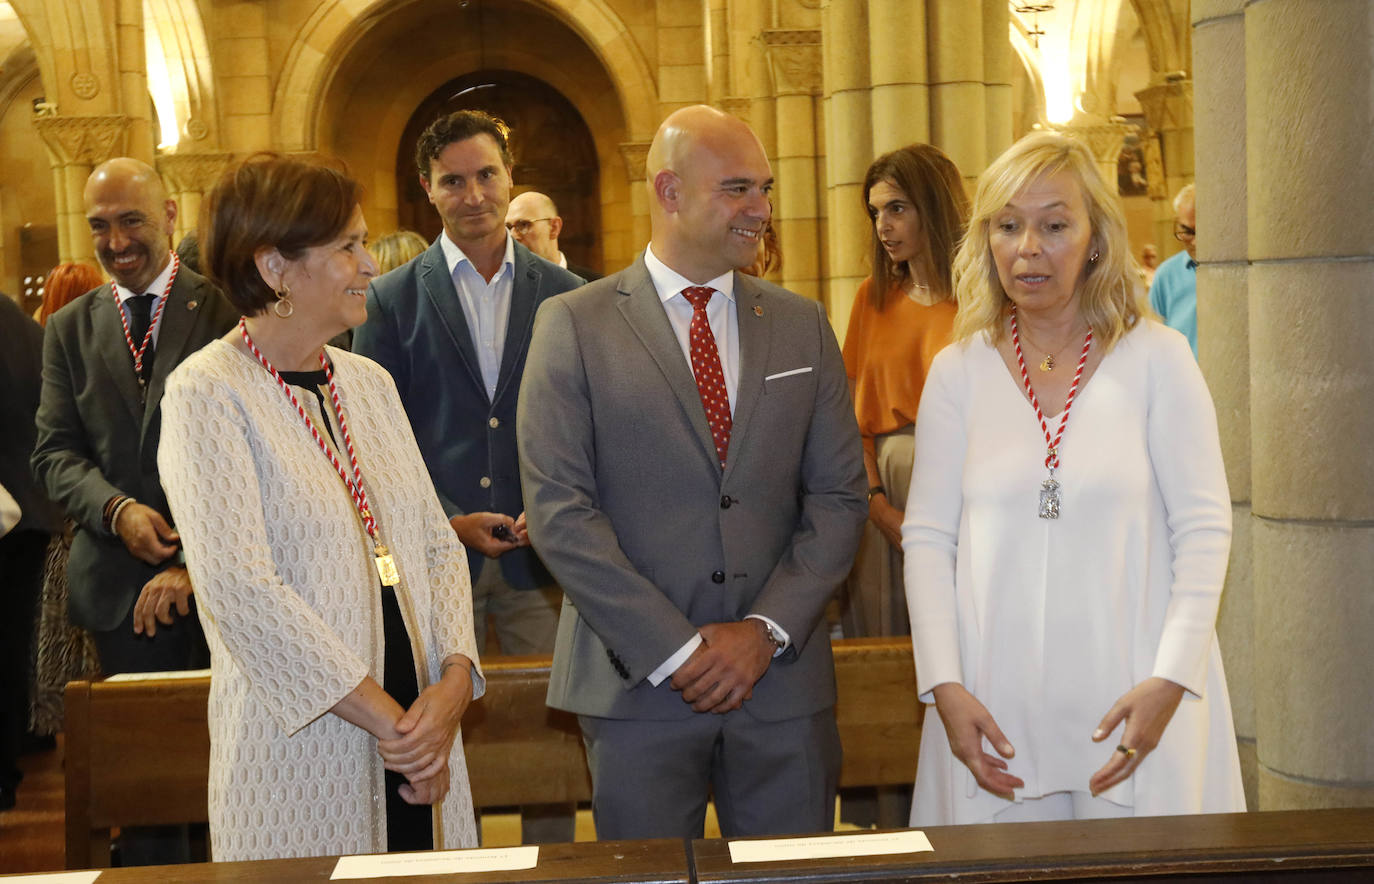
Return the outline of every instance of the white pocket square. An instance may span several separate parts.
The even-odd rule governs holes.
[[[814,369],[809,366],[785,371],[766,376],[764,380],[767,381],[810,372]]]

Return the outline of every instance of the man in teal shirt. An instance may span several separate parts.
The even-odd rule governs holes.
[[[1183,333],[1188,340],[1196,358],[1197,353],[1196,288],[1196,209],[1194,184],[1189,184],[1180,190],[1174,200],[1175,214],[1174,236],[1184,245],[1185,251],[1177,253],[1162,263],[1156,271],[1149,293],[1151,307],[1162,318],[1166,325]]]

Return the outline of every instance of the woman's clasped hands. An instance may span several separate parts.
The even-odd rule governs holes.
[[[412,804],[438,804],[449,791],[450,774],[448,766],[450,751],[458,733],[461,719],[473,695],[470,663],[464,656],[456,655],[446,660],[441,678],[421,691],[415,702],[394,724],[398,737],[378,740],[378,750],[387,769],[404,775],[408,781],[399,791],[402,798]]]
[[[1090,793],[1096,796],[1129,778],[1150,752],[1157,746],[1183,695],[1184,687],[1163,678],[1150,677],[1121,696],[1101,720],[1092,737],[1094,742],[1103,742],[1124,722],[1121,741],[1105,764],[1091,776],[1088,784]],[[970,771],[981,788],[1011,801],[1014,789],[1023,788],[1024,782],[1009,772],[1006,759],[1014,758],[1014,748],[984,705],[960,684],[949,682],[934,687],[933,692],[952,752]],[[984,751],[984,737],[996,749],[997,756]]]

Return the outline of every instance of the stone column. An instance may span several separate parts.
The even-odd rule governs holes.
[[[660,117],[665,117],[673,111],[689,105],[707,101],[705,30],[703,26],[705,11],[701,0],[657,0],[658,85]]]
[[[1161,247],[1161,258],[1181,250],[1182,246],[1173,238],[1173,196],[1185,185],[1194,181],[1194,84],[1191,79],[1175,78],[1135,93],[1142,106],[1147,125],[1158,134],[1161,159],[1165,177],[1162,189],[1165,198],[1155,200],[1155,241]],[[1232,85],[1243,89],[1243,74],[1236,70]],[[1243,56],[1233,56],[1230,61],[1243,68]],[[1244,142],[1233,130],[1225,134]],[[1216,89],[1219,84],[1213,83],[1211,88]],[[1236,110],[1244,109],[1242,103]]]
[[[650,142],[622,142],[619,147],[625,166],[629,188],[632,216],[632,249],[636,253],[649,244],[651,233],[649,211],[649,201],[652,197],[649,183],[646,179],[646,163]]]
[[[926,14],[924,3],[907,0],[870,0],[868,11],[868,29],[871,117],[874,122],[872,151],[875,156],[918,141],[930,142],[930,91],[928,71]]]
[[[83,194],[86,181],[94,167],[106,160],[126,153],[126,136],[130,127],[130,119],[122,115],[79,117],[49,116],[34,118],[34,125],[47,148],[53,173],[60,262],[94,260],[94,253],[86,220]]]
[[[820,299],[820,251],[816,117],[815,101],[821,86],[821,32],[817,30],[770,30],[764,32],[774,83],[777,142],[777,157],[773,172],[778,185],[774,199],[774,226],[783,252],[782,283],[788,289],[814,299]]]
[[[1002,0],[983,0],[982,20],[984,39],[984,76],[986,108],[986,163],[990,163],[1011,145],[1013,140],[1012,117],[1012,75],[1014,55],[1009,36],[1010,18],[1009,4]]]
[[[706,20],[707,84],[709,101],[714,104],[734,94],[730,57],[728,0],[706,0]]]
[[[868,225],[862,207],[862,179],[874,155],[868,53],[867,3],[862,0],[831,0],[822,10],[824,63],[823,74],[827,182],[829,271],[824,298],[839,339],[843,340],[856,289],[868,273],[866,257],[869,242]]]
[[[115,16],[115,30],[120,101],[118,106],[130,121],[126,129],[127,155],[148,161],[153,157],[156,140],[150,114],[151,102],[148,89],[144,31],[144,12],[142,0],[117,0]]]
[[[1374,321],[1374,208],[1366,184],[1374,178],[1370,95],[1374,90],[1374,23],[1367,0],[1332,0],[1319,4],[1289,0],[1245,4],[1245,69],[1251,395],[1253,474],[1256,701],[1260,809],[1374,805],[1374,727],[1371,578],[1374,568],[1374,465],[1369,441],[1374,435],[1374,351],[1368,340]],[[1235,77],[1235,58],[1199,54],[1197,58],[1215,77]]]
[[[168,189],[169,195],[178,203],[178,214],[173,238],[175,243],[188,233],[198,228],[200,207],[203,196],[216,182],[228,166],[232,158],[231,154],[217,153],[177,153],[159,156],[156,166]]]
[[[1196,80],[1199,259],[1197,274],[1199,362],[1214,400],[1233,511],[1233,533],[1231,555],[1217,628],[1233,710],[1248,808],[1258,809],[1256,747],[1251,490],[1251,413],[1245,115],[1246,101],[1244,0],[1195,5],[1192,44],[1207,73]],[[1185,91],[1181,86],[1152,87],[1139,93],[1151,126],[1162,132],[1183,122],[1176,115]],[[1173,187],[1164,201],[1171,243]],[[1225,75],[1206,66],[1206,59],[1225,59]],[[1187,105],[1191,111],[1194,97],[1189,83]],[[1190,140],[1194,125],[1191,115],[1186,124]]]
[[[206,24],[216,65],[215,83],[219,91],[216,101],[221,117],[216,123],[219,146],[241,154],[269,149],[288,150],[305,147],[306,117],[317,109],[305,107],[308,96],[293,94],[274,96],[267,5],[239,2],[213,5],[212,19]],[[281,112],[289,131],[273,132],[273,104],[280,104],[293,110]],[[320,48],[312,46],[304,51],[324,55]]]
[[[761,38],[762,32],[769,27],[769,15],[766,4],[750,0],[730,0],[728,14],[730,85],[735,98],[748,101],[748,109],[738,110],[738,104],[726,110],[750,122],[771,160],[776,158],[776,141],[774,103],[770,88],[771,79],[766,49]]]
[[[986,166],[988,141],[984,63],[983,3],[972,0],[928,0],[931,113],[931,142],[948,154],[964,175],[971,194],[978,175]],[[1004,29],[1000,40],[1005,41],[1009,38]]]

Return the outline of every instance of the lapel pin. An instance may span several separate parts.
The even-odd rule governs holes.
[[[186,306],[188,311],[196,309],[198,305],[198,301],[194,300],[190,300]]]
[[[761,317],[763,314],[763,307],[756,305],[752,308],[755,315]]]

